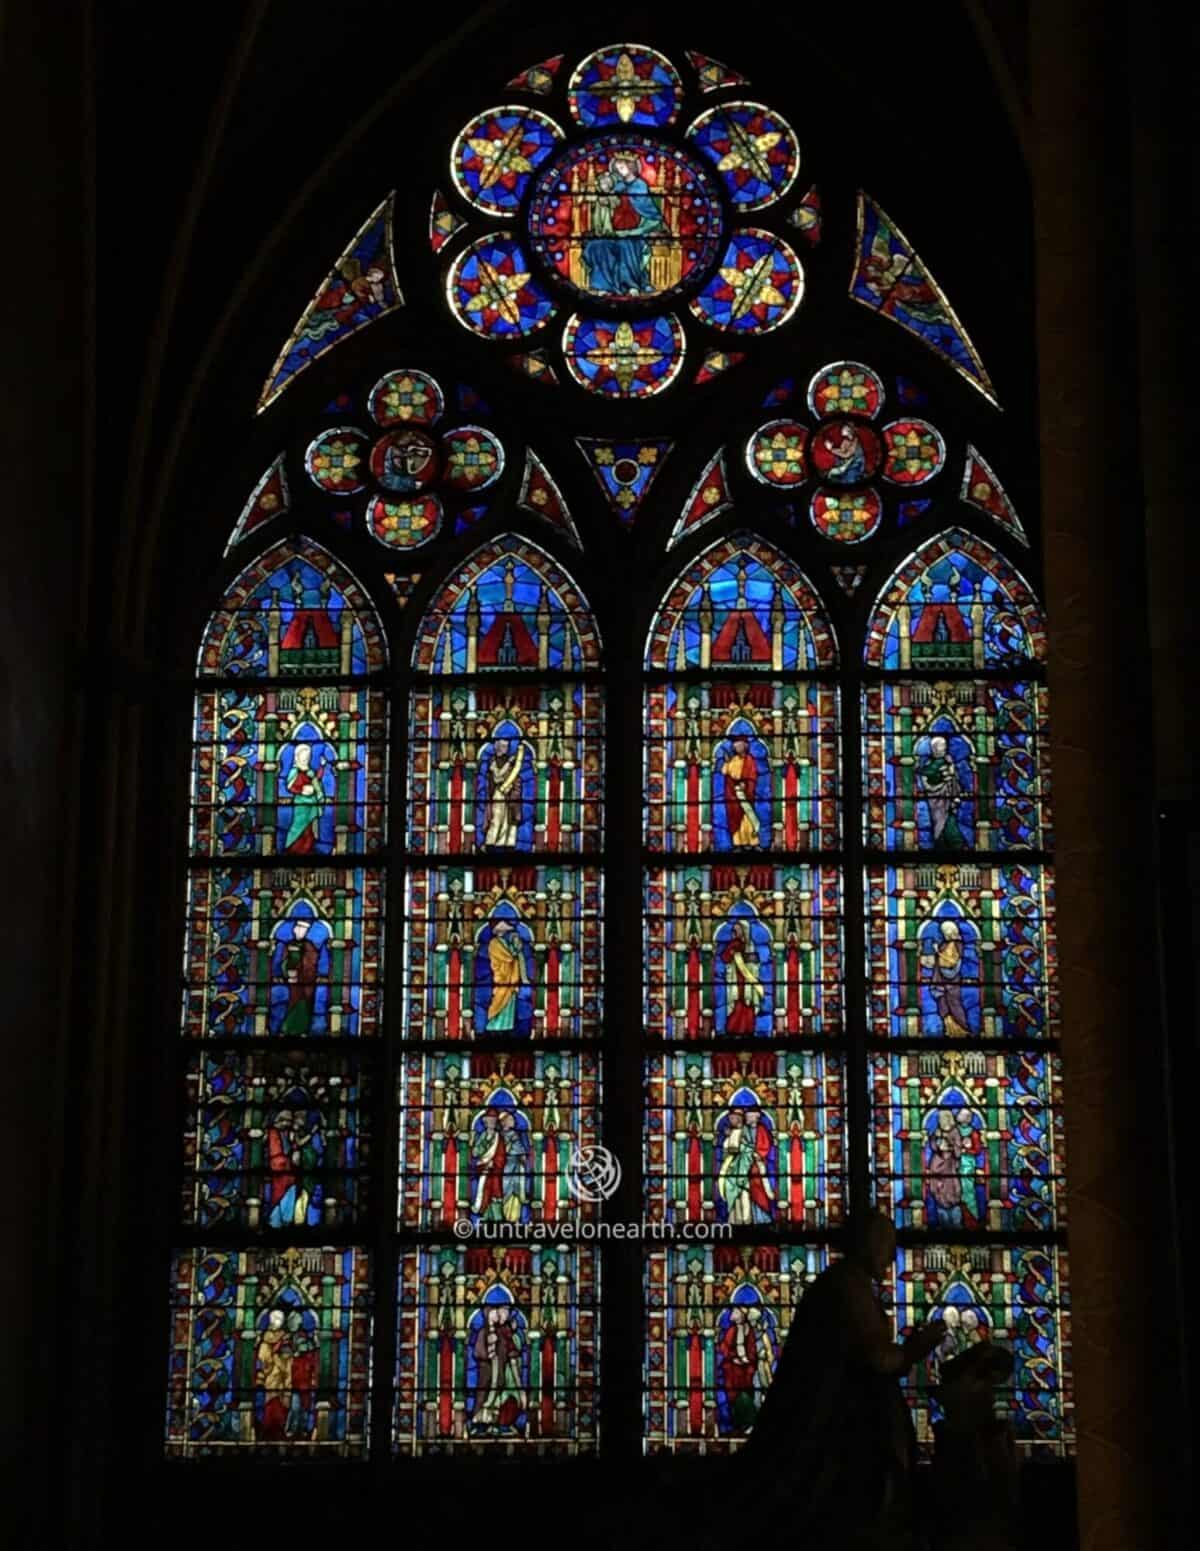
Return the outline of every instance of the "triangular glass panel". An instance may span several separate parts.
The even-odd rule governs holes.
[[[392,234],[394,196],[389,194],[353,238],[301,317],[275,363],[262,390],[256,408],[261,414],[306,367],[346,338],[405,303],[396,281]]]
[[[609,441],[577,438],[577,444],[613,510],[624,525],[631,525],[640,506],[673,448],[670,440],[646,440]]]
[[[903,501],[898,506],[898,522],[901,527],[921,518],[931,507],[933,503],[929,498]]]
[[[1029,540],[1013,505],[993,471],[976,449],[968,443],[960,496],[962,500],[991,516],[1000,526],[1009,532],[1022,544],[1028,546]]]
[[[724,88],[750,84],[747,77],[729,67],[722,62],[697,51],[685,50],[688,61],[697,74],[699,87],[702,93],[710,93]]]
[[[531,449],[527,449],[526,462],[517,504],[522,508],[540,517],[550,525],[565,534],[572,544],[582,549],[582,544],[566,503],[557,485],[539,458]]]
[[[488,403],[478,391],[469,385],[465,384],[458,384],[456,388],[456,401],[458,409],[461,414],[486,417],[491,415],[492,411]]]
[[[716,349],[712,349],[707,352],[694,377],[694,385],[702,385],[712,381],[733,367],[744,362],[747,357],[745,352],[729,352]]]
[[[455,519],[454,532],[457,535],[467,531],[487,516],[490,509],[489,504],[481,504],[464,509],[458,513]]]
[[[853,595],[860,585],[866,573],[867,567],[863,565],[854,566],[844,565],[832,565],[830,569],[836,581],[847,595]]]
[[[710,459],[690,493],[668,541],[667,548],[671,548],[689,533],[707,524],[732,506],[725,465],[724,449],[722,448]]]
[[[539,96],[547,95],[552,91],[555,78],[562,64],[564,55],[558,54],[529,67],[510,80],[506,86],[507,90],[526,91]]]
[[[284,468],[284,456],[282,452],[259,479],[241,512],[224,550],[226,556],[240,542],[261,525],[287,511],[290,505],[290,496]]]
[[[978,353],[941,290],[902,232],[872,199],[860,192],[858,199],[858,230],[855,266],[850,285],[851,298],[893,320],[941,356],[994,405],[999,401]]]
[[[442,249],[457,233],[465,228],[468,223],[451,208],[441,190],[435,190],[432,197],[429,228],[430,245],[434,253],[439,253]]]
[[[545,385],[558,387],[559,380],[546,351],[538,350],[531,352],[518,354],[507,357],[507,364],[515,370]]]
[[[822,212],[821,197],[815,184],[808,191],[797,207],[788,217],[789,223],[798,230],[805,242],[814,247],[820,242],[822,234]]]
[[[391,587],[398,605],[402,608],[406,605],[420,580],[422,573],[397,574],[393,573],[384,573],[385,579]]]
[[[767,393],[762,401],[762,407],[767,408],[774,407],[786,403],[792,398],[795,391],[795,378],[789,377],[777,384]]]

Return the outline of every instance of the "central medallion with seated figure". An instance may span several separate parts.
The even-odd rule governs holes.
[[[706,168],[687,152],[649,135],[613,132],[573,147],[547,163],[533,188],[528,219],[531,248],[553,278],[570,286],[578,295],[618,306],[652,302],[696,290],[710,275],[719,255],[723,228],[721,200],[716,185]]]

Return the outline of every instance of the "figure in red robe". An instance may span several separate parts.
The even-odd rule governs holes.
[[[741,919],[733,921],[730,935],[720,949],[719,956],[724,968],[725,996],[725,1032],[732,1035],[751,1035],[755,1033],[757,1018],[765,996],[756,952],[749,938],[745,924]]]

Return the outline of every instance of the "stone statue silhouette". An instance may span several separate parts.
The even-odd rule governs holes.
[[[896,1229],[885,1213],[871,1211],[852,1220],[847,1227],[847,1253],[819,1276],[802,1297],[750,1438],[734,1464],[741,1497],[781,1509],[803,1527],[805,1547],[903,1548],[913,1544],[915,1513],[913,1496],[917,1440],[899,1380],[939,1344],[946,1326],[937,1319],[897,1345],[875,1287],[895,1258]]]
[[[1018,1479],[1014,1432],[1009,1421],[997,1415],[995,1387],[1010,1376],[1014,1362],[1008,1350],[983,1340],[942,1366],[937,1390],[944,1417],[934,1425],[936,1447],[932,1477],[932,1517],[937,1551],[1016,1551]]]

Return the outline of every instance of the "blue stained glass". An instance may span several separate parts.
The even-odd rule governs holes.
[[[869,622],[865,664],[889,669],[1014,667],[1045,657],[1045,619],[1027,583],[989,544],[962,530],[951,530],[926,541],[903,564],[884,589]]]
[[[684,338],[682,328],[673,315],[644,320],[601,320],[577,316],[568,324],[563,345],[567,366],[576,382],[592,392],[619,399],[647,398],[663,391],[673,382],[684,362]]]
[[[944,864],[915,860],[909,865],[867,869],[872,1027],[876,1036],[903,1038],[1002,1038],[1034,1044],[1059,1032],[1052,878],[1049,869],[1033,865],[968,863]]]
[[[742,532],[719,541],[693,562],[671,588],[652,625],[646,648],[646,667],[673,670],[685,667],[727,667],[786,670],[833,666],[837,653],[824,610],[812,586],[793,564],[762,540]]]
[[[721,175],[730,201],[739,211],[751,211],[765,207],[781,197],[792,184],[799,168],[799,148],[794,131],[781,117],[758,103],[741,102],[719,105],[700,116],[688,132],[688,139],[711,161]]]
[[[803,273],[797,256],[785,242],[768,232],[748,228],[733,235],[723,255],[718,270],[690,304],[691,311],[702,322],[719,329],[741,333],[763,333],[778,328],[791,318],[803,295]]]
[[[505,535],[471,555],[448,585],[435,598],[421,625],[413,664],[420,669],[455,673],[510,669],[574,669],[599,665],[600,650],[595,627],[585,600],[567,573],[535,546],[512,535]]]
[[[635,124],[660,127],[671,123],[677,115],[682,98],[682,85],[676,69],[664,56],[645,46],[619,45],[598,50],[584,59],[571,77],[567,102],[573,117],[586,128],[616,127]]]
[[[552,154],[562,135],[551,119],[531,108],[505,107],[492,109],[476,117],[458,136],[452,153],[451,168],[456,185],[465,199],[491,215],[510,215],[517,211],[535,170]]]
[[[199,669],[202,674],[247,677],[322,677],[358,675],[384,667],[387,656],[374,610],[354,577],[318,544],[304,538],[278,544],[242,571],[211,618],[201,646]]]
[[[533,276],[529,259],[522,245],[507,232],[478,241],[461,254],[451,269],[447,283],[448,301],[457,319],[472,332],[491,339],[517,339],[536,332],[548,322],[556,307],[553,299]]]

